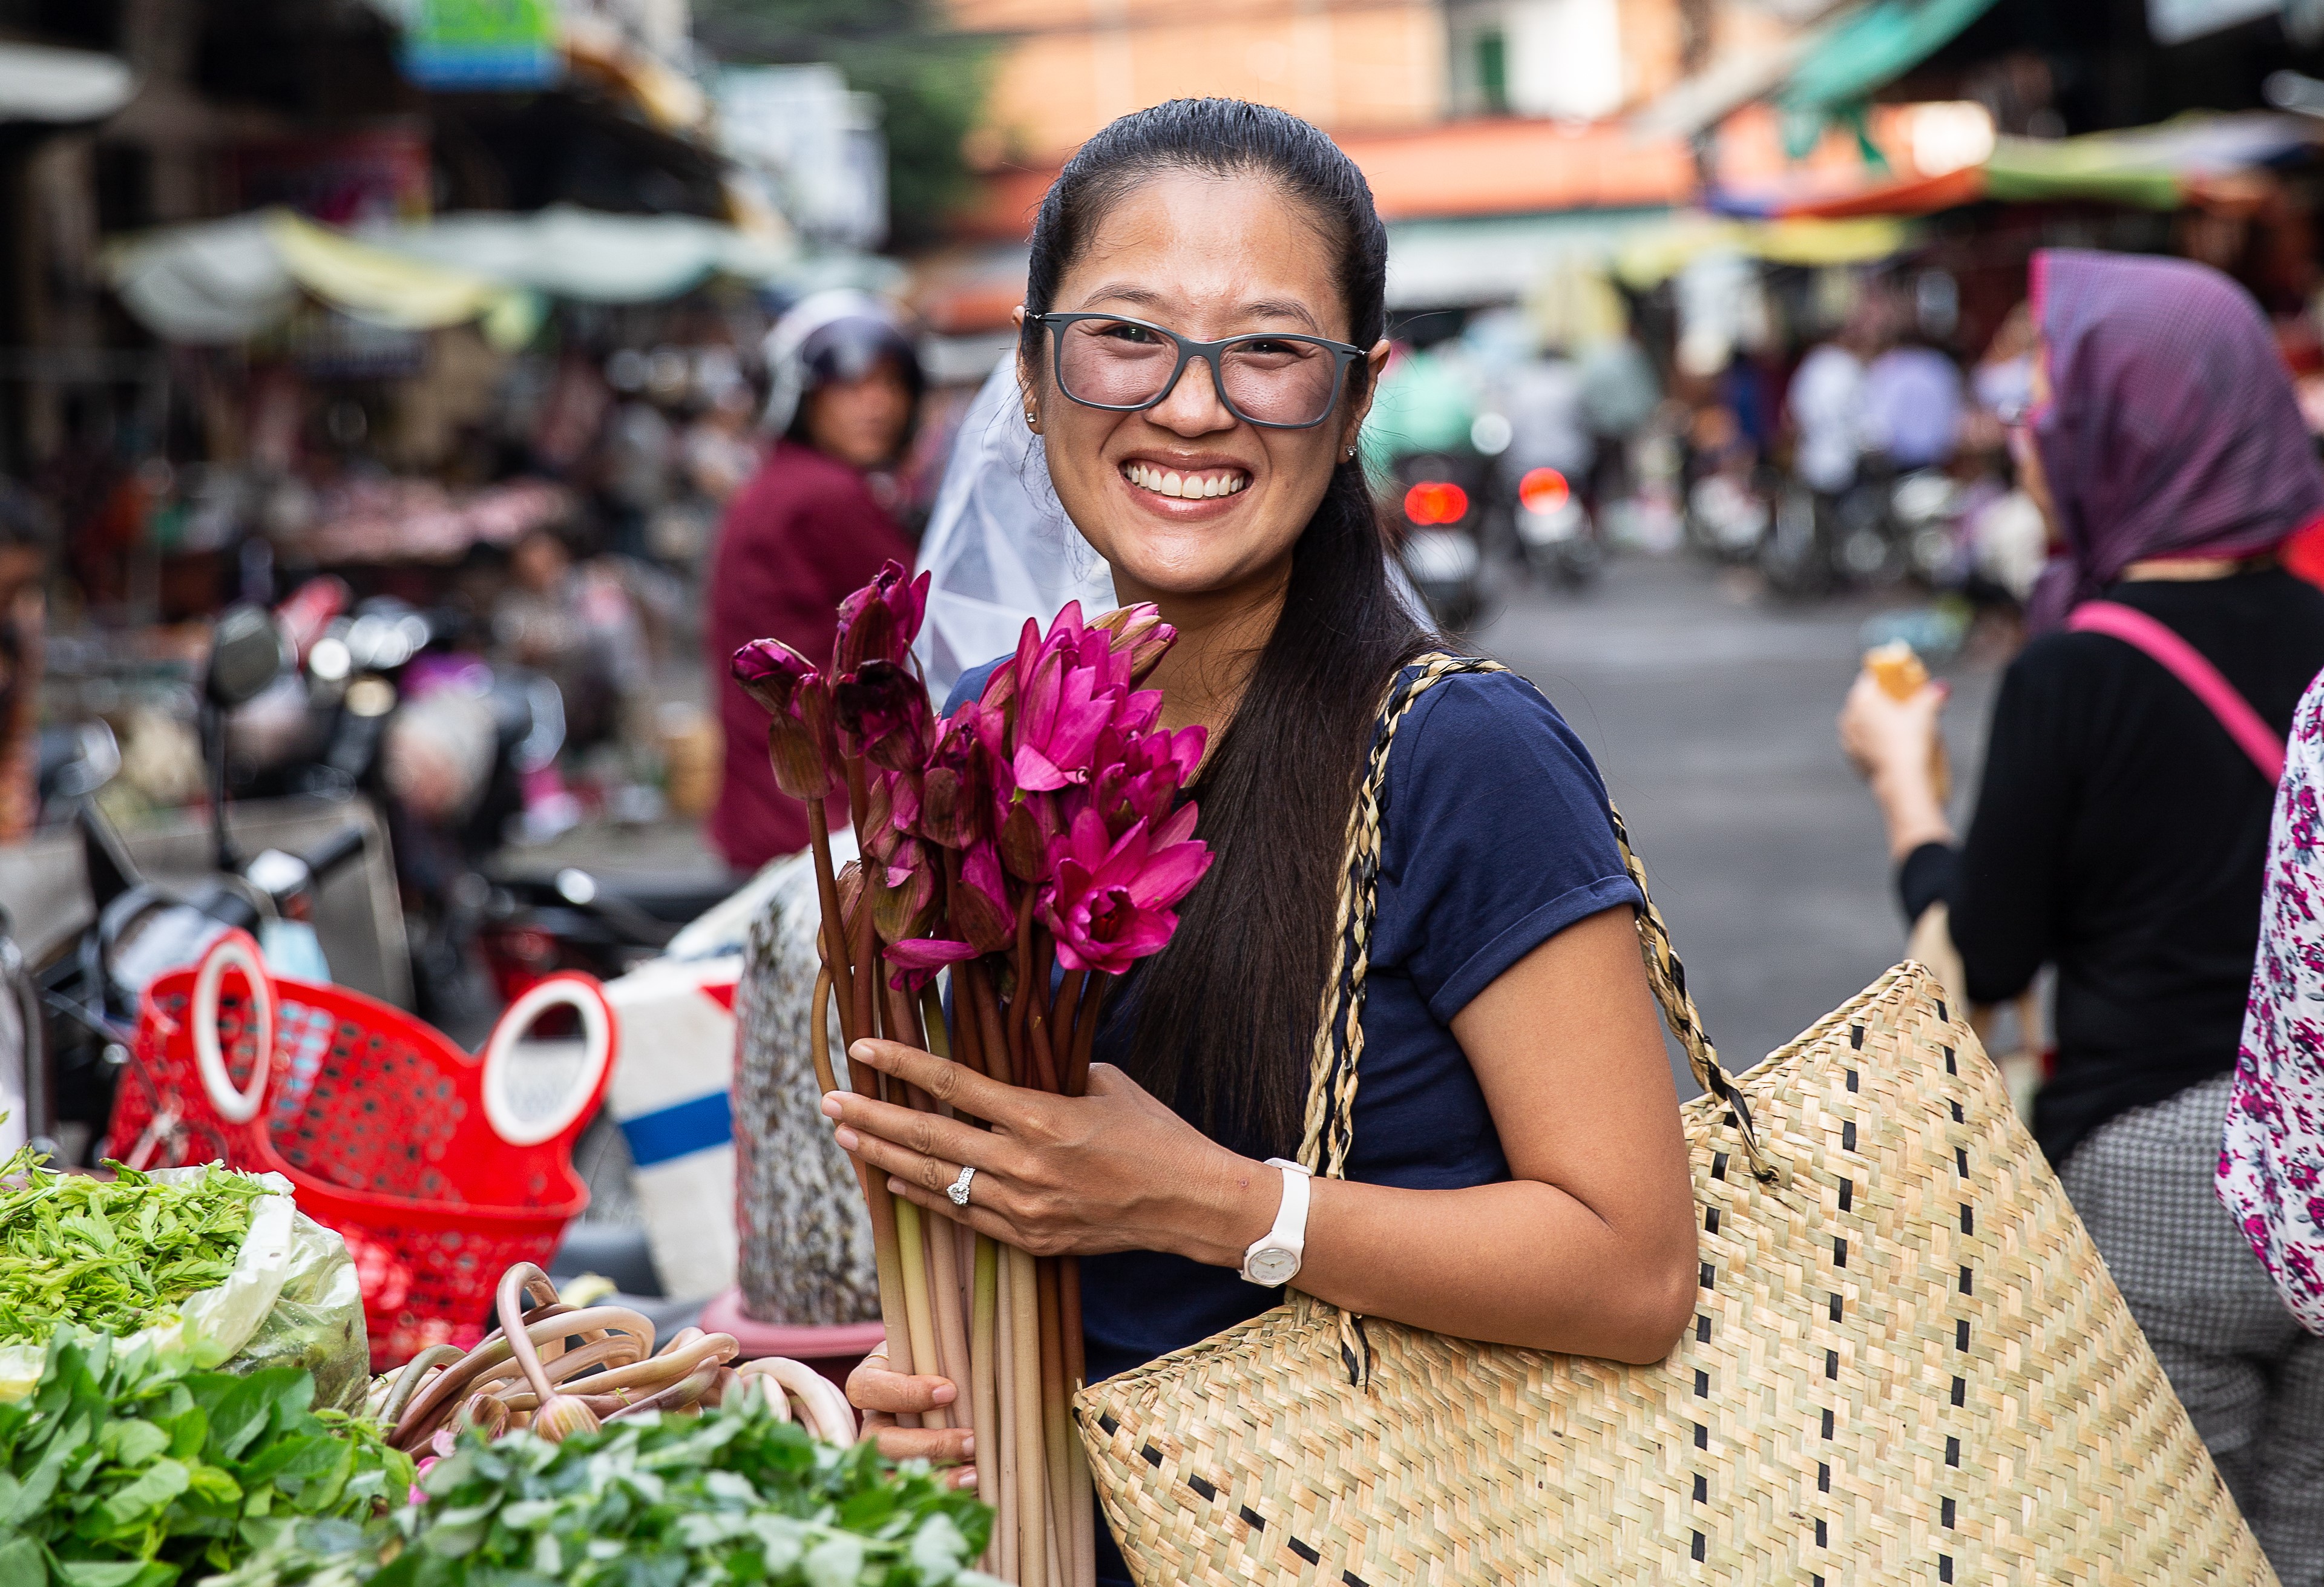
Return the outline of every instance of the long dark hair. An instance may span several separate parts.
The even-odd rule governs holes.
[[[1136,1024],[1126,1066],[1135,1078],[1207,1132],[1239,1148],[1289,1156],[1298,1142],[1351,803],[1378,701],[1391,675],[1434,638],[1399,600],[1388,577],[1388,542],[1360,463],[1342,458],[1296,546],[1284,605],[1236,712],[1199,780],[1200,831],[1217,853],[1210,872],[1187,898],[1171,946],[1141,967],[1122,999]],[[1050,310],[1058,281],[1110,208],[1151,175],[1172,171],[1268,180],[1308,211],[1334,256],[1353,343],[1369,347],[1384,333],[1387,236],[1360,170],[1316,127],[1279,109],[1226,98],[1180,99],[1119,118],[1084,144],[1048,191],[1033,230],[1026,305],[1029,316]],[[1038,375],[1046,366],[1042,328],[1028,317],[1019,347],[1024,367]],[[1348,394],[1361,395],[1369,370],[1353,365]]]

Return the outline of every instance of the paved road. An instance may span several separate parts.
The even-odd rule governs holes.
[[[1905,600],[1843,600],[1800,609],[1773,605],[1701,564],[1632,558],[1615,563],[1600,586],[1578,597],[1518,589],[1473,641],[1538,682],[1590,746],[1629,824],[1711,1033],[1731,1066],[1750,1064],[1853,993],[1902,955],[1903,933],[1876,808],[1836,747],[1833,719],[1858,664],[1859,627],[1868,614]],[[1978,668],[1956,671],[1948,734],[1955,766],[1970,768],[1995,675]]]

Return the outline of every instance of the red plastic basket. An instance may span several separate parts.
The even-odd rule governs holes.
[[[587,1190],[571,1167],[570,1149],[603,1096],[614,1048],[614,1014],[592,977],[568,973],[549,977],[512,1003],[476,1056],[401,1010],[346,989],[270,978],[248,937],[229,933],[192,969],[166,973],[150,985],[110,1125],[111,1153],[138,1167],[221,1161],[238,1168],[284,1174],[301,1209],[345,1236],[362,1278],[374,1370],[397,1364],[432,1342],[470,1345],[487,1329],[493,1287],[507,1267],[521,1260],[547,1265],[567,1223],[587,1205]],[[544,1012],[560,1005],[575,1010],[581,1030],[572,1074],[547,1109],[523,1108],[515,1067],[518,1041]]]

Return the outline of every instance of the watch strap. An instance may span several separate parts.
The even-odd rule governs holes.
[[[1298,1163],[1280,1158],[1269,1158],[1267,1165],[1282,1170],[1282,1198],[1270,1230],[1246,1250],[1242,1275],[1247,1280],[1275,1287],[1295,1276],[1303,1252],[1311,1200],[1312,1172]],[[1288,1254],[1293,1263],[1291,1273],[1277,1278],[1264,1278],[1253,1272],[1254,1262],[1263,1254]]]

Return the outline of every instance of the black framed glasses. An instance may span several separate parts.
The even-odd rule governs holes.
[[[1061,392],[1081,405],[1119,413],[1139,411],[1157,406],[1169,395],[1190,362],[1199,357],[1209,364],[1214,389],[1234,417],[1254,425],[1284,429],[1309,429],[1329,417],[1336,403],[1348,367],[1365,352],[1353,345],[1313,336],[1271,332],[1251,333],[1204,343],[1149,322],[1112,314],[1066,311],[1032,317],[1051,332],[1055,372]]]

